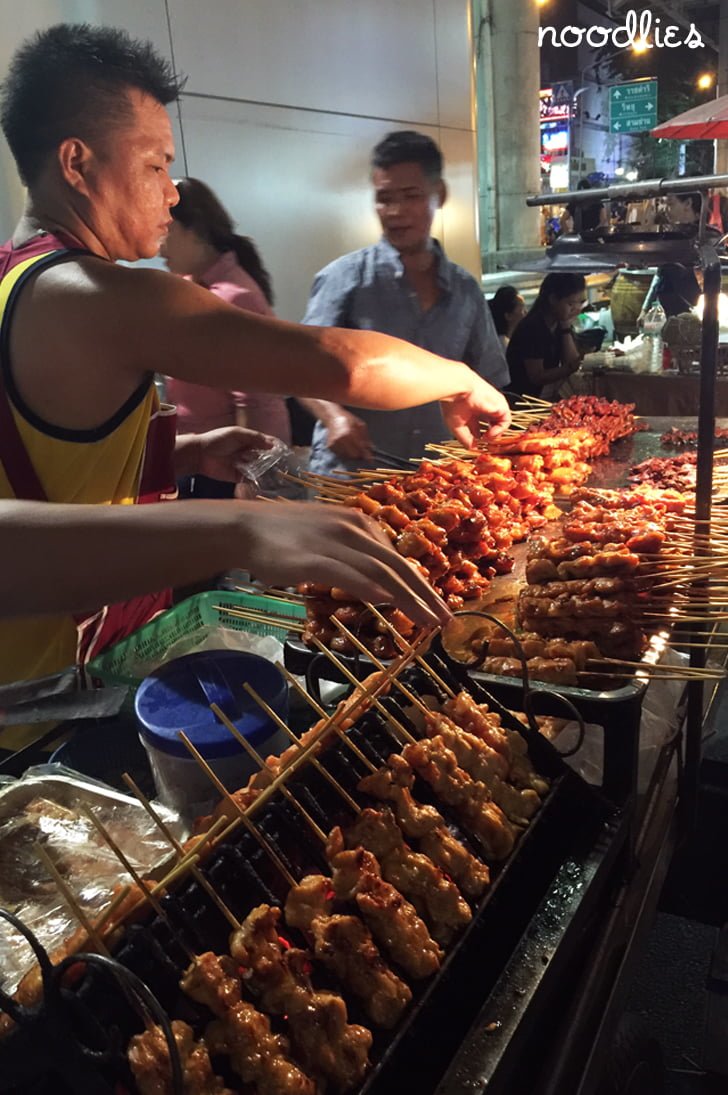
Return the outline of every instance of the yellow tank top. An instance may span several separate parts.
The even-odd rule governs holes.
[[[11,366],[6,351],[0,360],[8,399],[22,441],[49,502],[105,504],[133,504],[138,497],[150,420],[159,412],[158,396],[151,376],[107,423],[92,431],[69,431],[41,421],[21,400],[13,382]],[[31,679],[53,673],[77,662],[77,627],[72,615],[57,615],[0,620],[0,683]],[[50,241],[49,252],[34,255],[13,264],[0,281],[0,348],[9,346],[8,330],[17,293],[34,266],[55,251],[53,237],[45,237]],[[0,499],[15,498],[6,470],[0,461]]]

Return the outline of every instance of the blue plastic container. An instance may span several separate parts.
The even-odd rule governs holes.
[[[225,650],[213,650],[188,655],[163,665],[143,681],[136,694],[135,707],[140,739],[148,755],[159,799],[166,805],[177,810],[188,820],[208,812],[220,798],[220,793],[180,739],[180,730],[184,732],[227,789],[233,791],[245,785],[258,766],[227,728],[217,719],[210,706],[215,702],[262,758],[282,752],[289,743],[285,734],[245,691],[243,685],[248,681],[284,722],[288,713],[288,690],[286,680],[275,665],[254,654]]]

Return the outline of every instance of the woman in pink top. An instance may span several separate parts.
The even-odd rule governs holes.
[[[161,252],[171,272],[184,276],[207,288],[225,301],[244,309],[264,315],[272,315],[273,297],[270,278],[252,241],[234,233],[232,219],[209,187],[195,178],[184,178],[175,182],[181,199],[170,210],[173,220]],[[176,404],[178,416],[178,433],[198,433],[235,424],[272,435],[290,444],[290,419],[284,399],[279,396],[229,392],[169,377],[165,380],[168,402]],[[198,476],[180,483],[180,495],[187,497],[233,497],[234,485]]]

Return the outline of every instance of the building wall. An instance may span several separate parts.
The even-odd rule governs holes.
[[[148,38],[189,78],[174,118],[177,149],[176,173],[198,176],[213,187],[238,221],[239,230],[256,240],[274,279],[279,316],[294,320],[302,316],[314,272],[338,255],[373,241],[379,235],[368,180],[368,157],[372,146],[391,129],[415,128],[437,139],[445,156],[450,197],[434,228],[453,259],[479,275],[472,35],[469,0],[232,0],[213,0],[202,8],[197,0],[53,0],[0,1],[0,71],[4,71],[15,47],[33,31],[59,21],[81,21],[122,26],[136,36]],[[0,137],[0,232],[7,238],[22,207],[23,194],[7,147]]]

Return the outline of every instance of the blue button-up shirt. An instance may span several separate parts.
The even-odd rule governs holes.
[[[316,275],[303,323],[313,325],[372,330],[399,337],[441,356],[466,363],[497,388],[504,388],[510,380],[502,344],[495,330],[489,308],[477,282],[466,270],[448,260],[437,241],[431,241],[437,262],[438,300],[428,311],[422,311],[417,294],[407,280],[399,252],[384,238],[376,244],[338,258]],[[392,411],[353,409],[366,423],[375,453],[374,466],[386,464],[388,453],[404,461],[422,456],[427,442],[444,440],[450,436],[437,401],[404,410]],[[362,461],[343,462],[327,448],[327,429],[318,421],[314,429],[310,468],[319,473],[353,470],[363,465]]]

